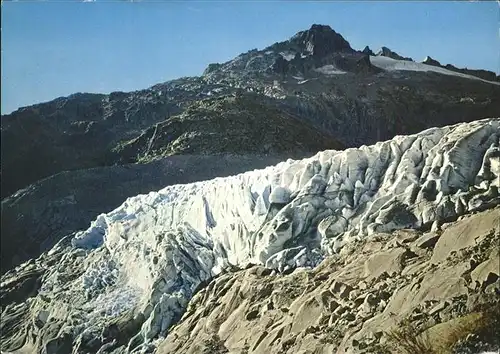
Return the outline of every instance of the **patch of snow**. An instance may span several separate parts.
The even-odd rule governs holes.
[[[290,61],[294,59],[295,55],[295,53],[293,52],[291,52],[287,51],[289,52],[280,52],[280,54],[285,60]]]
[[[444,68],[426,64],[409,61],[402,60],[398,60],[383,56],[370,56],[370,60],[371,64],[381,69],[388,71],[411,71],[430,72],[434,72],[446,75],[455,76],[470,79],[478,80],[496,85],[500,85],[500,83],[486,80],[480,78],[475,76],[461,73],[449,70]]]
[[[330,64],[314,69],[314,71],[327,75],[333,75],[344,74],[347,72],[341,71],[339,70],[332,65]]]

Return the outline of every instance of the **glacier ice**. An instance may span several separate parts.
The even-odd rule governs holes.
[[[274,166],[229,177],[183,185],[169,186],[159,191],[129,198],[118,208],[97,218],[87,230],[77,233],[72,240],[73,247],[88,253],[86,271],[61,293],[83,289],[87,297],[86,307],[99,310],[86,312],[86,326],[97,326],[97,316],[117,316],[129,309],[143,314],[145,321],[139,334],[132,341],[130,348],[166,334],[169,328],[182,314],[197,287],[231,265],[243,266],[257,263],[282,271],[292,267],[315,266],[325,256],[338,252],[346,242],[379,232],[427,226],[499,203],[498,193],[500,170],[500,119],[486,119],[442,128],[432,128],[415,135],[401,136],[373,145],[339,151],[323,151],[310,158],[297,161],[289,160]],[[59,278],[55,275],[45,280],[44,291],[55,289]]]
[[[475,76],[462,73],[446,69],[441,67],[405,60],[399,60],[384,56],[370,56],[370,62],[375,66],[384,70],[391,71],[396,71],[400,70],[407,71],[419,71],[434,72],[439,73],[445,75],[456,76],[469,79],[481,81],[497,85],[500,85],[500,83],[493,81],[489,81]]]

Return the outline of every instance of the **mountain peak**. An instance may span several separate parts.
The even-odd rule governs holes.
[[[404,57],[393,51],[387,47],[383,46],[380,50],[376,55],[379,56],[383,56],[398,60],[414,61],[410,58],[406,57]]]
[[[327,25],[313,24],[309,29],[298,33],[290,39],[291,42],[297,44],[305,51],[310,53],[315,56],[322,56],[336,52],[340,52],[345,51],[352,52],[353,50],[348,42],[342,36]]]
[[[331,32],[336,33],[329,25],[313,24],[309,30],[310,31],[315,32],[313,31],[322,32]]]
[[[365,47],[362,52],[367,55],[373,56],[375,55],[374,53],[369,46],[365,46]]]

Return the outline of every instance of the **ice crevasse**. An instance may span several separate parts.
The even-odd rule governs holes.
[[[230,265],[262,264],[281,271],[290,267],[315,266],[324,257],[336,252],[347,242],[379,232],[434,225],[469,212],[499,204],[500,148],[500,119],[485,119],[479,121],[429,129],[415,135],[399,136],[387,141],[342,151],[323,151],[310,158],[297,161],[289,160],[274,166],[229,177],[183,185],[169,186],[159,191],[130,198],[112,212],[100,215],[87,230],[77,233],[72,242],[73,247],[95,251],[105,249],[107,256],[95,259],[81,280],[87,285],[89,302],[119,302],[116,297],[131,294],[121,301],[128,307],[137,307],[147,319],[136,341],[147,342],[160,335],[165,335],[169,328],[182,313],[196,288]],[[91,290],[95,279],[111,273],[115,279],[105,290],[94,296]],[[118,315],[121,310],[117,309],[112,315]]]

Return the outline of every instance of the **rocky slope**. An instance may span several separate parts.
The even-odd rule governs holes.
[[[500,119],[488,119],[434,129],[355,149],[324,151],[310,158],[298,161],[289,160],[263,170],[191,184],[170,186],[159,191],[131,198],[112,212],[100,215],[88,229],[62,239],[53,249],[2,276],[2,350],[23,352],[100,353],[109,352],[196,351],[200,348],[222,352],[310,350],[320,346],[312,339],[321,337],[338,352],[360,350],[379,351],[380,328],[388,328],[395,323],[391,313],[401,312],[397,320],[416,313],[421,321],[415,325],[427,327],[476,310],[481,315],[480,305],[491,306],[491,299],[479,291],[490,293],[498,276],[494,271],[498,217],[499,157]],[[261,277],[270,272],[289,273],[298,268],[316,266],[315,270],[295,272],[288,277],[272,277],[255,281],[252,272]],[[449,227],[440,235],[440,225],[465,215],[490,210]],[[251,264],[265,266],[268,270],[249,270],[228,276],[221,273]],[[256,339],[246,322],[235,324],[241,316],[255,324],[261,331]],[[328,289],[323,305],[314,299]],[[198,291],[218,275],[216,281],[203,292]],[[394,231],[408,228],[424,231],[411,231],[389,234]],[[225,285],[212,291],[219,280]],[[440,237],[433,251],[426,251]],[[208,333],[205,324],[217,331]],[[468,291],[477,281],[480,287]],[[261,307],[265,303],[269,318]]]
[[[140,160],[146,160],[160,156],[167,156],[202,152],[206,154],[224,153],[247,154],[269,153],[276,154],[294,154],[319,151],[330,148],[338,149],[344,146],[330,135],[321,132],[291,113],[276,108],[270,101],[263,99],[257,95],[246,94],[233,97],[225,97],[203,100],[194,104],[181,114],[146,130],[138,137],[114,149],[120,155],[124,161],[135,162],[138,156]]]

